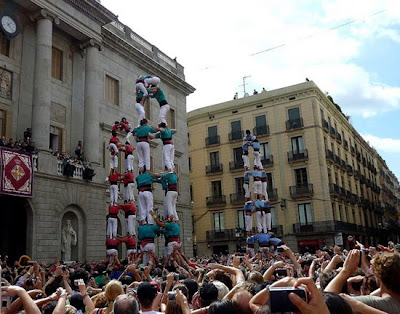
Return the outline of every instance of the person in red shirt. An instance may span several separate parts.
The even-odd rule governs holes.
[[[136,246],[137,248],[137,240],[136,235],[130,235],[119,239],[125,243],[127,251],[126,252],[126,258],[128,261],[128,263],[131,263],[134,259],[135,261],[137,251]]]
[[[127,234],[130,235],[136,235],[136,210],[136,205],[132,202],[128,202],[121,206],[125,213],[125,217]]]
[[[122,241],[118,239],[116,239],[106,238],[106,243],[105,241],[106,249],[106,253],[108,258],[109,256],[109,263],[111,263],[114,257],[114,256],[118,256],[118,247],[121,243]]]
[[[112,128],[112,131],[118,132],[117,131],[120,127],[120,122],[119,121],[115,121],[115,123]]]
[[[118,189],[118,182],[121,178],[121,175],[115,170],[117,169],[112,169],[110,175],[108,176],[108,180],[110,183],[110,205],[116,205],[118,201],[118,194],[119,196]]]
[[[124,191],[123,196],[124,202],[133,202],[135,201],[134,192],[134,176],[133,172],[126,172],[123,177]]]
[[[125,141],[129,143],[130,143],[130,141],[129,139],[132,135],[131,131],[132,129],[131,125],[129,123],[126,119],[124,116],[121,120],[121,122],[119,124],[121,132],[123,129],[126,133],[126,136]]]
[[[109,145],[107,148],[110,152],[110,172],[113,168],[114,169],[116,170],[118,167],[118,152],[119,152],[118,148],[119,144],[119,140],[117,136],[116,131],[112,131],[112,136],[109,141]]]
[[[124,149],[123,150],[125,154],[125,172],[130,171],[128,172],[133,172],[133,162],[134,160],[133,151],[136,149],[127,141],[122,149]]]
[[[107,230],[107,234],[111,239],[115,239],[117,236],[118,218],[117,218],[120,208],[121,210],[121,205],[115,204],[117,205],[110,205],[108,209],[108,219]]]

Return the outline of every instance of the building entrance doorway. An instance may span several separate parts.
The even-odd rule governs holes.
[[[8,255],[8,260],[13,261],[18,260],[21,255],[29,255],[31,252],[29,243],[27,243],[27,238],[31,231],[28,224],[30,209],[28,202],[25,198],[4,195],[0,195],[0,252],[1,256]]]

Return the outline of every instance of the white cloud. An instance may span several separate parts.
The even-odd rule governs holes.
[[[369,117],[400,108],[400,86],[392,86],[376,79],[377,75],[368,72],[354,62],[360,54],[364,41],[376,38],[387,38],[399,43],[400,36],[396,26],[399,22],[400,12],[398,0],[353,0],[350,5],[347,0],[325,1],[258,1],[250,0],[214,1],[206,0],[191,3],[181,0],[169,1],[153,0],[149,14],[143,14],[137,4],[131,1],[103,0],[101,3],[120,16],[120,20],[171,57],[178,56],[178,61],[184,66],[187,81],[198,90],[188,97],[188,110],[230,100],[236,91],[242,92],[242,76],[251,75],[247,82],[247,91],[264,88],[273,89],[301,82],[307,77],[313,80],[324,91],[328,91],[342,107],[343,111],[353,116]],[[278,46],[284,44],[283,47],[251,57],[252,53]],[[329,31],[329,29],[352,20],[358,21],[347,26]],[[373,12],[378,12],[386,8],[385,12],[370,16]]]
[[[400,154],[400,139],[388,138],[382,138],[369,134],[362,134],[362,137],[372,146],[379,151],[385,152],[388,153]]]

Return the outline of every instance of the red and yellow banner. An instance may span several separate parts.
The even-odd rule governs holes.
[[[32,156],[29,154],[5,148],[0,148],[1,177],[0,192],[2,194],[6,194],[18,196],[31,197],[33,193],[33,167]]]

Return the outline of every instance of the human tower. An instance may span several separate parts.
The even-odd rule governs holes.
[[[163,256],[168,257],[174,250],[180,250],[180,232],[179,219],[176,211],[178,179],[174,164],[174,146],[172,138],[177,131],[168,127],[166,117],[170,109],[164,93],[160,86],[160,80],[157,76],[143,75],[136,79],[136,103],[135,107],[138,115],[137,126],[133,128],[125,117],[113,125],[108,147],[110,158],[110,172],[107,180],[110,185],[110,196],[107,219],[107,227],[106,252],[112,262],[118,255],[118,247],[122,242],[126,245],[128,261],[142,262],[146,264],[151,260],[156,260],[154,240],[162,232],[166,240]],[[158,139],[163,142],[162,158],[164,172],[156,173],[151,172],[149,140]],[[154,182],[160,183],[165,192],[164,203],[164,221],[160,221],[154,212],[152,191]],[[149,98],[156,99],[160,107],[158,127],[150,126],[145,116],[144,102]],[[118,215],[121,210],[125,213],[126,228],[127,232],[125,236],[117,235]],[[118,173],[118,156],[122,152],[124,156],[124,174]],[[136,150],[138,161],[138,173],[135,179],[133,164],[134,160],[133,150]],[[119,203],[119,183],[123,183],[123,204]],[[121,144],[117,134],[118,130],[126,133],[125,141]],[[136,140],[136,148],[132,146],[130,140],[133,135]],[[135,184],[138,191],[137,196],[137,208],[134,193]],[[137,248],[138,239],[140,246],[140,254]]]
[[[276,238],[272,232],[271,212],[267,189],[267,177],[261,161],[260,144],[255,136],[249,130],[245,130],[246,135],[243,138],[242,152],[242,157],[245,171],[243,188],[245,192],[245,202],[244,206],[245,218],[245,227],[247,234],[246,245],[247,243],[247,252],[251,257],[255,255],[255,242],[258,241],[259,251],[265,255],[270,246],[276,246],[283,243],[280,239]],[[254,166],[251,172],[250,167],[249,148],[251,147],[254,158]],[[257,233],[253,235],[253,215],[255,212],[257,224]],[[253,183],[254,199],[251,198],[250,185],[250,178],[253,177]]]

